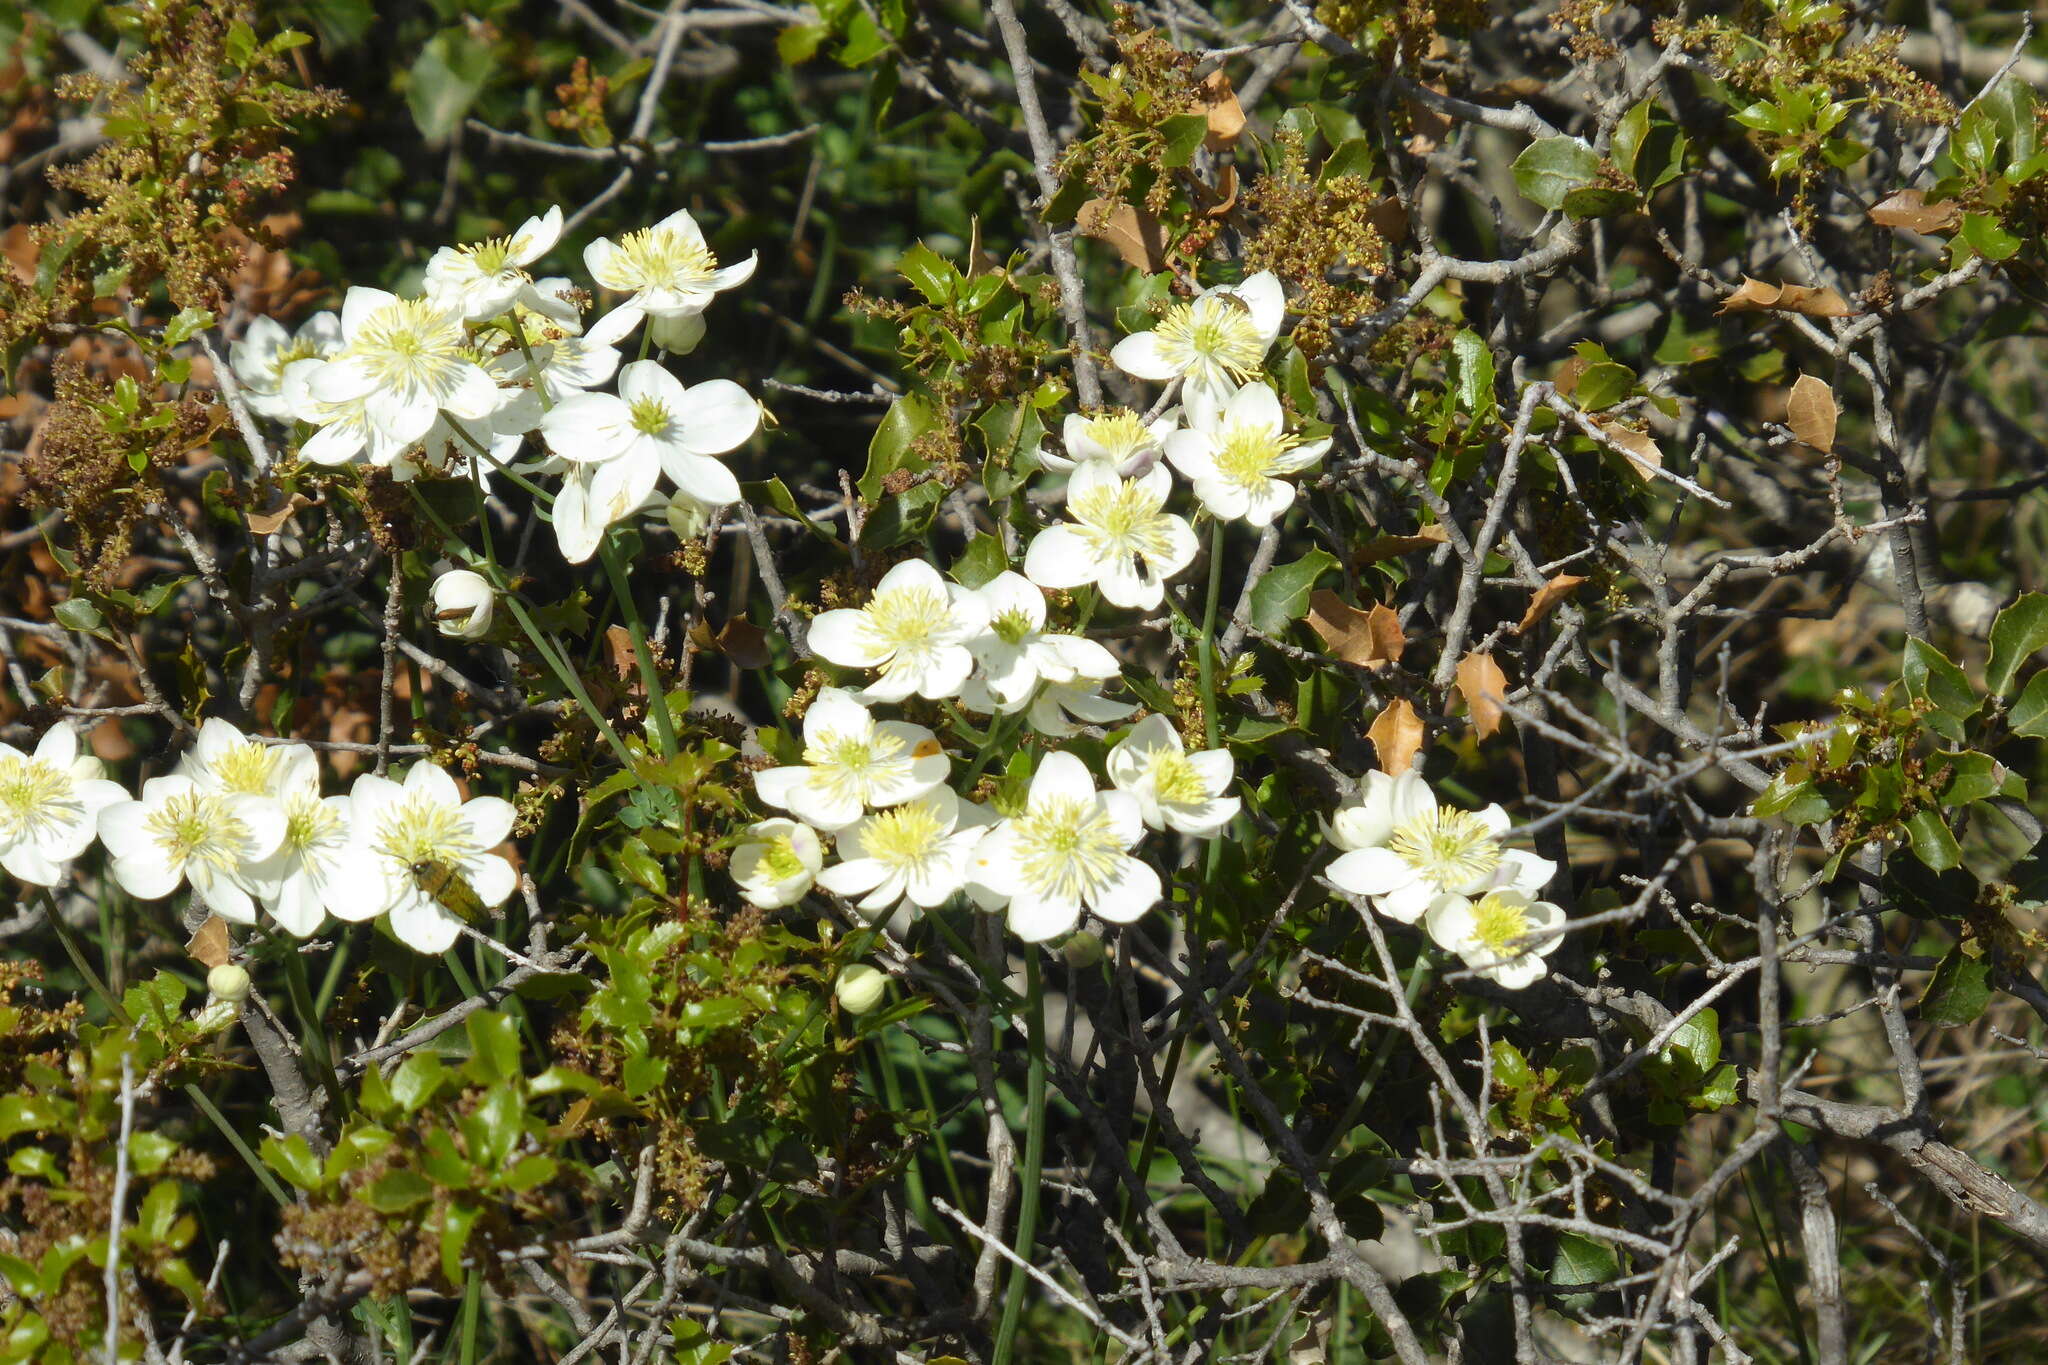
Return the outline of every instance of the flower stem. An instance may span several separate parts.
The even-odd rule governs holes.
[[[1022,1264],[1031,1262],[1036,1233],[1046,1124],[1045,1106],[1047,1073],[1044,1004],[1038,952],[1033,946],[1025,952],[1027,990],[1026,1017],[1029,1048],[1026,1111],[1027,1132],[1022,1169],[1016,1238],[1013,1247],[1019,1262],[1013,1270],[992,1358],[995,1365],[1009,1365],[1029,1281]]]
[[[1215,683],[1215,629],[1219,603],[1224,541],[1224,521],[1220,517],[1212,522],[1208,576],[1204,617],[1199,644],[1199,661],[1206,748],[1217,748],[1219,731]]]
[[[612,532],[608,529],[600,541],[599,554],[628,627],[636,661],[647,696],[647,709],[652,720],[663,758],[673,758],[679,753],[678,744],[665,687],[656,671],[643,622],[631,592]]]

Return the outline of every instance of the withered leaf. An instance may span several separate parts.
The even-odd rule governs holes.
[[[1202,203],[1199,210],[1203,217],[1220,218],[1227,216],[1238,202],[1240,185],[1235,166],[1226,164],[1221,169],[1214,187],[1202,184],[1198,179],[1195,183],[1198,199],[1207,201],[1212,195],[1215,201]]]
[[[1518,633],[1527,631],[1548,616],[1562,600],[1573,593],[1585,580],[1584,576],[1560,574],[1550,579],[1533,593],[1531,601],[1516,629]]]
[[[1115,249],[1126,264],[1149,273],[1157,273],[1164,268],[1166,242],[1164,226],[1157,219],[1137,208],[1114,200],[1092,199],[1084,203],[1077,215],[1076,228],[1081,235],[1103,241]]]
[[[1396,698],[1380,713],[1366,733],[1376,748],[1381,770],[1392,776],[1399,776],[1411,768],[1424,739],[1424,724],[1411,703],[1403,698]]]
[[[1788,399],[1787,422],[1794,435],[1802,442],[1823,454],[1831,453],[1837,427],[1838,406],[1829,384],[1813,375],[1803,373],[1793,385]]]
[[[1961,213],[1953,202],[1944,200],[1931,204],[1925,203],[1925,192],[1919,189],[1902,189],[1883,199],[1868,211],[1869,218],[1876,224],[1927,234],[1952,231],[1961,224]]]
[[[606,635],[607,652],[612,669],[618,679],[626,679],[636,671],[637,662],[632,643],[631,632],[624,625],[614,625],[607,628]]]
[[[1226,73],[1220,67],[1200,83],[1199,94],[1209,125],[1205,143],[1210,150],[1219,150],[1234,141],[1245,127],[1246,117]]]
[[[1622,451],[1645,479],[1654,478],[1657,470],[1662,467],[1661,451],[1651,436],[1618,423],[1600,422],[1596,424],[1604,436]]]
[[[218,915],[209,915],[189,939],[186,948],[188,955],[210,970],[230,962],[231,946],[226,921]]]
[[[266,512],[247,514],[247,524],[254,534],[268,536],[276,533],[297,510],[313,505],[313,500],[303,494],[294,493],[285,503]]]
[[[1499,731],[1504,713],[1502,703],[1509,688],[1505,674],[1489,653],[1471,652],[1459,662],[1456,672],[1456,685],[1466,703],[1478,737],[1483,740]]]
[[[716,646],[737,668],[747,671],[756,671],[767,668],[772,661],[765,632],[742,617],[736,616],[727,622],[715,639]]]
[[[1842,317],[1852,315],[1854,311],[1837,291],[1831,288],[1788,284],[1775,285],[1746,276],[1741,286],[1724,298],[1718,313],[1771,310],[1795,312],[1812,317]]]
[[[1349,605],[1331,589],[1320,589],[1311,594],[1308,622],[1332,653],[1347,662],[1376,670],[1399,660],[1407,642],[1396,612],[1382,603],[1365,610]]]
[[[1358,547],[1353,556],[1354,565],[1362,566],[1422,550],[1432,549],[1448,542],[1448,531],[1440,524],[1430,524],[1420,528],[1413,534],[1385,534],[1378,536]]]

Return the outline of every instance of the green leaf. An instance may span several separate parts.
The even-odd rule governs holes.
[[[1550,1274],[1550,1283],[1555,1286],[1595,1285],[1608,1283],[1619,1277],[1620,1269],[1614,1250],[1610,1245],[1571,1232],[1560,1232],[1557,1237],[1555,1254]]]
[[[1575,138],[1560,136],[1536,140],[1518,156],[1511,169],[1518,188],[1524,196],[1547,210],[1560,210],[1568,193],[1595,182],[1599,171],[1599,157],[1583,142]]]
[[[2016,254],[2024,243],[2019,237],[2007,231],[1994,215],[1986,212],[1973,212],[1964,215],[1960,237],[1977,254],[1991,261],[2002,261]]]
[[[1585,411],[1601,411],[1628,397],[1636,385],[1638,376],[1631,368],[1617,363],[1605,361],[1588,366],[1580,374],[1571,398]]]
[[[1972,111],[1981,111],[1990,126],[1995,128],[2006,151],[2006,160],[2009,165],[2022,165],[2034,157],[2039,149],[2039,136],[2033,92],[2028,84],[2009,71],[1994,87],[1973,104]]]
[[[302,1135],[293,1134],[286,1138],[266,1137],[259,1147],[259,1155],[268,1167],[298,1187],[310,1191],[320,1189],[324,1167]]]
[[[1488,419],[1497,411],[1494,387],[1496,372],[1494,357],[1486,343],[1475,331],[1466,328],[1457,333],[1452,343],[1454,377],[1459,404],[1477,423]]]
[[[553,1158],[539,1154],[531,1154],[516,1161],[500,1182],[502,1187],[517,1192],[525,1192],[545,1183],[553,1178],[559,1166]]]
[[[1987,1005],[1991,994],[1990,979],[1991,965],[1988,959],[1969,955],[1960,943],[1945,954],[1932,975],[1920,1000],[1919,1013],[1921,1021],[1940,1027],[1953,1027],[1974,1022]]]
[[[471,1062],[463,1069],[474,1080],[480,1083],[520,1079],[522,1075],[519,1023],[510,1015],[493,1011],[479,1011],[464,1021],[472,1050]]]
[[[401,1168],[388,1172],[359,1193],[358,1199],[380,1213],[395,1214],[411,1208],[432,1198],[435,1188],[432,1183],[414,1171]]]
[[[1929,760],[1936,777],[1943,806],[1950,809],[1982,801],[2000,794],[2011,774],[1988,754],[1974,751],[1939,751]]]
[[[887,475],[901,468],[923,469],[927,463],[910,451],[911,444],[933,426],[934,415],[927,401],[917,395],[906,395],[897,399],[883,419],[871,441],[867,466],[857,486],[863,497],[873,504],[884,496],[882,485]]]
[[[828,35],[828,30],[821,24],[797,24],[784,29],[777,35],[776,44],[778,55],[785,64],[791,66],[800,65],[813,57],[824,38]]]
[[[1977,710],[1979,702],[1963,671],[1938,650],[1917,637],[1907,641],[1901,677],[1910,696],[1929,701],[1939,710],[1959,720],[1967,718]]]
[[[1038,456],[1046,435],[1046,430],[1036,408],[1030,402],[1013,400],[994,404],[971,423],[986,451],[982,481],[990,499],[999,499],[1017,492],[1040,467]]]
[[[2007,721],[2012,733],[2019,736],[2040,737],[2048,734],[2048,670],[2034,674],[2008,713]]]
[[[1941,872],[1959,866],[1961,859],[1961,849],[1939,809],[1921,809],[1906,821],[1906,828],[1914,855],[1932,871]]]
[[[53,610],[58,623],[68,629],[90,634],[99,633],[105,629],[105,618],[96,605],[86,598],[74,597],[58,603]]]
[[[1625,174],[1635,176],[1636,161],[1650,127],[1651,101],[1646,98],[1632,107],[1616,125],[1610,144],[1611,161]]]
[[[2028,592],[1997,614],[1990,631],[1990,655],[1986,670],[1986,687],[1993,695],[2009,695],[2018,667],[2048,643],[2048,595]]]
[[[898,260],[897,269],[931,304],[943,306],[953,299],[961,277],[957,269],[920,241],[913,244]]]
[[[1582,220],[1615,216],[1633,210],[1639,204],[1639,196],[1631,191],[1606,186],[1589,186],[1572,190],[1564,196],[1561,205],[1564,212],[1574,220]]]
[[[410,69],[405,96],[417,127],[430,142],[441,142],[451,135],[467,114],[496,64],[490,45],[472,38],[462,29],[447,29],[429,39]]]
[[[1302,619],[1307,613],[1309,599],[1317,581],[1325,574],[1339,567],[1339,560],[1317,547],[1296,561],[1271,568],[1252,590],[1249,606],[1250,624],[1265,635],[1282,634],[1290,623]]]
[[[473,1164],[485,1171],[495,1171],[504,1166],[521,1134],[525,1116],[524,1108],[516,1091],[510,1085],[500,1085],[492,1090],[474,1112],[463,1120],[464,1135],[470,1141],[469,1154]]]
[[[1188,165],[1208,134],[1208,117],[1204,114],[1185,114],[1167,120],[1159,127],[1166,144],[1161,159],[1167,168],[1180,168]]]
[[[1317,175],[1320,184],[1342,176],[1370,176],[1375,168],[1376,159],[1370,139],[1362,137],[1351,137],[1338,144],[1325,160]]]
[[[978,533],[952,567],[952,576],[963,586],[971,589],[984,586],[1009,568],[1009,559],[998,536],[987,533]]]
[[[1665,1048],[1666,1053],[1678,1053],[1686,1057],[1704,1078],[1718,1064],[1721,1050],[1717,1012],[1710,1008],[1699,1011],[1678,1028]]]
[[[742,482],[741,490],[749,503],[767,506],[802,523],[807,531],[825,541],[836,543],[839,536],[835,528],[815,521],[803,510],[783,480],[778,477],[767,480]]]
[[[416,1052],[404,1060],[390,1079],[390,1091],[399,1106],[407,1113],[415,1112],[434,1095],[447,1075],[447,1069],[435,1054]]]
[[[453,1285],[463,1284],[462,1256],[472,1229],[483,1212],[482,1208],[461,1203],[451,1203],[445,1212],[439,1239],[440,1262],[444,1277]]]
[[[214,325],[214,316],[209,310],[186,306],[165,325],[162,340],[166,346],[178,345]]]

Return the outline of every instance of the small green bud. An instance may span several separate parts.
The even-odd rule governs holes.
[[[1099,963],[1105,955],[1105,947],[1099,935],[1087,930],[1075,930],[1058,943],[1057,950],[1068,966],[1077,969],[1083,969]]]
[[[847,1013],[857,1015],[866,1013],[881,1001],[887,989],[888,977],[876,968],[863,964],[856,964],[843,968],[835,982],[834,993],[840,1005]]]
[[[247,999],[251,991],[251,980],[247,970],[230,962],[210,969],[207,979],[208,990],[215,999],[232,1004],[239,1004]]]

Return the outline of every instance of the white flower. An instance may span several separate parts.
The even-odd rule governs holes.
[[[880,677],[863,692],[867,700],[900,701],[914,694],[935,699],[955,696],[973,668],[974,657],[967,647],[988,625],[982,598],[941,578],[937,570],[922,560],[907,560],[892,567],[880,581],[868,603],[861,608],[830,610],[812,619],[806,639],[819,656],[838,665],[879,670]]]
[[[340,350],[343,344],[340,318],[330,310],[311,315],[293,335],[272,318],[260,317],[253,320],[243,336],[230,346],[229,365],[241,387],[244,401],[253,413],[286,422],[301,414],[287,390],[286,374],[297,362],[325,359]]]
[[[367,866],[357,872],[365,880],[360,899],[343,918],[363,919],[386,913],[395,936],[419,953],[438,954],[447,950],[459,936],[461,921],[438,900],[435,885],[449,886],[458,876],[484,908],[502,904],[518,886],[518,875],[507,858],[489,851],[507,838],[516,815],[511,804],[497,797],[481,796],[464,801],[453,779],[440,768],[422,761],[411,768],[402,783],[371,774],[360,775],[350,791],[351,815]]]
[[[312,750],[304,744],[272,744],[246,737],[232,723],[216,717],[203,721],[192,749],[182,756],[174,772],[207,791],[239,794],[273,800],[280,799],[288,789],[308,781],[318,785],[318,762]]]
[[[545,415],[539,428],[553,452],[570,462],[631,465],[632,480],[652,487],[656,472],[665,472],[676,487],[705,502],[723,506],[741,500],[737,479],[717,457],[738,447],[753,435],[760,425],[760,406],[738,385],[728,380],[712,380],[687,388],[657,362],[639,360],[620,369],[616,395],[578,392],[561,401]]]
[[[876,968],[865,964],[851,964],[840,972],[834,984],[834,994],[842,1009],[853,1015],[865,1014],[880,1002],[886,992],[889,978]]]
[[[766,909],[777,909],[798,903],[809,892],[823,866],[824,848],[816,830],[798,821],[776,817],[749,826],[745,840],[733,850],[727,867],[748,903]]]
[[[584,263],[594,281],[605,288],[633,295],[619,311],[663,319],[701,315],[716,293],[742,284],[754,274],[758,256],[721,268],[689,211],[678,211],[651,227],[627,233],[616,242],[601,237],[585,247]],[[631,323],[615,323],[623,336]],[[656,336],[656,342],[671,350],[677,349]]]
[[[31,756],[0,743],[0,868],[31,885],[54,886],[64,877],[64,865],[84,852],[93,840],[101,811],[129,797],[124,787],[105,778],[99,759],[80,753],[77,732],[67,723],[58,723],[42,736]]]
[[[175,774],[146,781],[140,799],[110,804],[99,813],[99,836],[112,855],[111,874],[128,893],[144,900],[164,897],[188,880],[204,904],[225,919],[243,923],[255,922],[252,869],[276,850],[285,835],[286,819],[276,799],[235,791],[203,789],[189,776]]]
[[[366,448],[373,463],[386,464],[428,432],[438,411],[466,421],[489,417],[502,402],[497,386],[476,361],[458,313],[433,298],[402,299],[381,290],[352,286],[344,301],[341,320],[346,347],[312,374],[307,387],[328,422],[300,451],[306,459],[328,464],[344,463]]]
[[[1000,701],[991,693],[985,679],[971,678],[963,684],[958,700],[963,709],[979,714],[1013,714],[1022,710],[1032,730],[1051,738],[1069,738],[1086,727],[1106,725],[1130,716],[1137,710],[1136,704],[1102,697],[1100,683],[1088,678],[1066,683],[1043,682],[1033,691],[1011,702]]]
[[[1239,284],[1210,287],[1191,301],[1170,307],[1152,330],[1133,334],[1112,348],[1111,361],[1133,376],[1154,381],[1185,380],[1184,397],[1208,396],[1221,403],[1235,386],[1261,374],[1266,353],[1278,335],[1285,309],[1284,291],[1272,271],[1260,271]]]
[[[561,208],[552,206],[544,215],[529,218],[512,235],[465,246],[439,248],[430,259],[425,270],[425,294],[457,312],[464,321],[482,321],[505,313],[533,284],[525,268],[551,250],[562,233]]]
[[[438,630],[445,636],[471,640],[479,639],[489,632],[495,609],[495,593],[487,579],[471,570],[455,569],[444,572],[435,579],[430,591],[433,616]]]
[[[1151,611],[1163,601],[1164,583],[1187,567],[1197,552],[1196,538],[1184,518],[1163,511],[1173,483],[1166,468],[1156,465],[1134,479],[1121,478],[1107,464],[1091,461],[1078,466],[1068,482],[1066,509],[1073,523],[1054,525],[1037,534],[1027,552],[1023,572],[1041,587],[1067,588],[1096,584],[1105,600],[1119,606]]]
[[[1006,570],[970,594],[978,599],[988,624],[983,632],[967,642],[991,695],[1005,711],[1023,706],[1041,680],[1069,684],[1081,679],[1102,680],[1119,676],[1119,664],[1103,645],[1079,636],[1045,633],[1046,607],[1042,590],[1020,574]]]
[[[906,902],[927,910],[941,905],[962,889],[967,879],[970,854],[987,830],[979,825],[959,829],[960,801],[950,789],[940,785],[921,797],[863,817],[835,836],[841,861],[819,874],[817,884],[839,895],[859,899],[858,908],[866,912],[886,911]]]
[[[1135,921],[1159,899],[1162,887],[1156,871],[1127,852],[1144,836],[1137,800],[1122,792],[1099,793],[1083,763],[1071,753],[1048,753],[1034,774],[1024,811],[997,824],[974,850],[972,879],[1008,901],[1008,927],[1026,942],[1041,942],[1073,930],[1084,908],[1113,923]]]
[[[766,769],[755,773],[756,790],[762,800],[828,832],[854,824],[867,808],[885,808],[922,796],[945,781],[951,764],[930,729],[896,720],[879,722],[846,690],[828,687],[821,690],[803,719],[804,764]]]
[[[287,931],[302,938],[316,931],[329,910],[344,919],[357,920],[373,916],[381,907],[360,879],[362,850],[354,836],[351,799],[343,795],[321,797],[315,772],[297,769],[279,803],[285,820],[285,832],[276,852],[249,869],[249,883],[274,920]]]
[[[524,435],[537,427],[543,411],[540,402],[530,389],[500,388],[498,407],[483,419],[457,423],[444,414],[437,414],[427,431],[414,446],[390,454],[387,462],[394,481],[407,482],[425,475],[468,477],[472,468],[487,491],[493,473],[512,464],[524,443]]]
[[[716,510],[715,505],[707,503],[685,492],[678,491],[671,496],[663,508],[663,519],[670,530],[680,539],[686,541],[692,540],[703,534],[709,525],[711,513]]]
[[[1223,520],[1241,519],[1258,528],[1269,525],[1294,502],[1296,488],[1278,476],[1301,472],[1319,463],[1329,448],[1329,439],[1301,442],[1285,430],[1285,416],[1275,390],[1264,382],[1243,385],[1220,409],[1201,403],[1190,405],[1198,424],[1166,438],[1165,456],[1180,473],[1191,480],[1194,492],[1211,513]]]
[[[1148,424],[1139,414],[1119,407],[1092,415],[1071,414],[1064,419],[1061,433],[1066,450],[1064,457],[1043,446],[1038,452],[1039,464],[1051,471],[1069,471],[1081,463],[1100,460],[1121,471],[1138,472],[1134,467],[1141,461],[1155,460],[1163,454],[1163,442],[1178,428],[1179,408],[1172,409]]]
[[[1469,968],[1508,989],[1521,989],[1546,976],[1543,958],[1562,941],[1562,934],[1550,933],[1566,921],[1565,911],[1553,903],[1533,900],[1529,895],[1510,886],[1488,892],[1475,901],[1464,896],[1440,897],[1428,911],[1425,927],[1439,946],[1459,954]],[[1539,940],[1531,935],[1548,935]]]
[[[1186,754],[1178,730],[1163,716],[1155,714],[1146,718],[1109,752],[1105,768],[1114,786],[1136,799],[1145,825],[1154,830],[1170,829],[1195,837],[1215,838],[1237,814],[1241,804],[1239,798],[1223,796],[1233,780],[1234,762],[1227,750],[1212,750]]]
[[[550,512],[560,552],[571,563],[584,563],[595,553],[607,529],[653,503],[658,470],[650,465],[625,461],[612,461],[598,465],[571,465],[565,472]]]
[[[1411,771],[1398,777],[1370,773],[1361,800],[1337,811],[1330,822],[1330,841],[1345,852],[1328,867],[1326,878],[1345,893],[1369,897],[1380,912],[1402,923],[1415,923],[1440,895],[1476,895],[1491,888],[1508,887],[1529,895],[1541,889],[1555,870],[1554,862],[1502,846],[1501,839],[1511,822],[1497,803],[1475,813],[1441,805],[1419,774]]]

